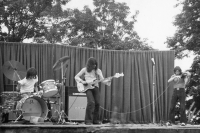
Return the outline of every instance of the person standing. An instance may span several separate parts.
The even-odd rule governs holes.
[[[92,124],[101,124],[101,122],[99,120],[99,116],[100,98],[99,85],[97,82],[93,84],[93,88],[90,88],[85,91],[87,98],[87,104],[85,116],[85,124],[89,125]],[[98,64],[95,58],[91,57],[87,60],[86,67],[82,68],[80,72],[75,76],[75,81],[76,79],[77,84],[80,83],[86,86],[87,86],[89,82],[97,80],[101,80],[102,82],[103,83],[109,86],[110,86],[111,82],[111,79],[108,79],[104,81],[104,78],[102,72],[98,67]],[[84,76],[84,79],[80,78],[83,76]]]
[[[186,122],[185,104],[186,93],[185,92],[185,87],[189,80],[190,76],[191,76],[189,72],[182,73],[182,71],[180,67],[178,66],[177,65],[174,69],[174,73],[168,81],[168,83],[173,83],[173,93],[171,101],[171,105],[170,109],[169,116],[170,121],[166,124],[168,125],[175,124],[175,109],[178,99],[180,103],[180,116],[181,114],[180,118],[181,126],[185,126]]]

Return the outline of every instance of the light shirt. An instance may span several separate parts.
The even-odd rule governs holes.
[[[101,70],[99,69],[95,70],[97,71],[93,70],[91,72],[87,72],[87,70],[85,66],[75,77],[75,79],[77,82],[81,82],[83,80],[80,78],[83,74],[85,78],[86,83],[87,82],[92,82],[97,79],[98,80],[103,80],[104,78]],[[98,83],[96,83],[95,86],[99,87]]]
[[[26,77],[23,79],[17,82],[20,84],[21,87],[20,90],[21,93],[31,92],[34,92],[34,87],[35,83],[39,82],[38,81],[38,77],[36,75],[36,79],[26,79]]]
[[[189,79],[187,77],[183,79],[184,78],[180,78],[182,77],[177,75],[176,77],[180,77],[176,80],[174,79],[172,78],[174,78],[174,75],[172,75],[170,79],[173,79],[173,81],[174,85],[173,83],[173,88],[185,88],[186,79],[187,80]]]
[[[185,88],[185,82],[183,78],[181,78],[177,81],[174,81],[175,84],[172,86],[175,88]]]

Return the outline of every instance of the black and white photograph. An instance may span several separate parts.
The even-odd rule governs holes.
[[[200,129],[200,0],[0,0],[0,133],[105,133],[199,133]]]

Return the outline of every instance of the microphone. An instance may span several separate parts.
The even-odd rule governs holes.
[[[154,58],[151,58],[152,61],[155,66],[155,63]]]

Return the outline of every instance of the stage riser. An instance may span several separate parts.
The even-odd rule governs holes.
[[[198,129],[166,129],[139,129],[121,128],[116,128],[102,129],[99,127],[70,127],[54,128],[52,127],[47,129],[47,128],[34,127],[26,128],[12,128],[14,127],[8,128],[2,128],[1,126],[0,131],[0,133],[88,133],[89,132],[94,133],[199,133],[200,131],[199,127]]]
[[[19,128],[21,129],[17,128],[19,129],[0,129],[0,133],[87,133],[86,131],[88,130],[84,129],[73,129],[67,128],[63,129],[65,128],[61,129],[54,129],[48,128],[50,129],[36,128]]]

